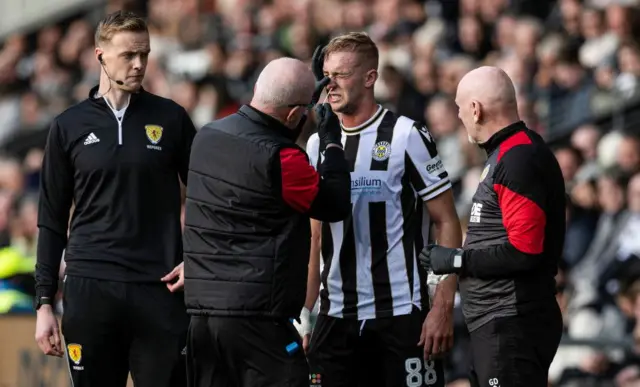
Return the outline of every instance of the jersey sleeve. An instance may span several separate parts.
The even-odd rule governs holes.
[[[410,176],[410,182],[417,193],[425,202],[437,196],[452,187],[449,179],[448,174],[438,153],[435,141],[424,124],[414,123],[409,132],[406,149],[406,169]]]
[[[317,171],[320,163],[319,156],[320,158],[319,141],[319,137],[317,133],[313,133],[310,137],[307,142],[306,147],[306,151],[309,157],[309,162]]]

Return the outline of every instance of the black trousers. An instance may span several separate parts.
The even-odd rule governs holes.
[[[423,347],[418,345],[424,319],[427,314],[415,308],[412,314],[407,315],[361,321],[335,318],[319,314],[312,336],[308,355],[311,372],[311,387],[441,387],[445,386],[444,372],[441,360],[426,361],[423,357]]]
[[[534,387],[546,387],[548,383],[548,369],[556,354],[562,335],[562,317],[559,308],[555,302],[547,307],[542,308],[535,312],[517,316],[496,318],[470,333],[472,360],[471,383],[473,387],[501,387],[511,386]]]
[[[130,371],[136,387],[178,387],[186,385],[186,368],[184,352],[189,319],[184,306],[183,293],[171,293],[164,284],[144,284],[115,282],[67,276],[64,284],[63,295],[63,315],[61,325],[73,387],[125,387]]]
[[[251,317],[220,317],[192,316],[188,337],[187,355],[188,387],[308,387],[309,371],[299,334],[291,322],[287,320],[277,321],[271,319]],[[290,352],[286,350],[289,345],[297,348]]]

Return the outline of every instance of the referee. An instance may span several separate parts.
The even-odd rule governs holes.
[[[310,165],[306,153],[295,144],[307,112],[329,79],[315,83],[312,73],[303,62],[289,58],[281,58],[268,63],[257,80],[251,104],[241,107],[237,113],[207,125],[199,131],[193,147],[187,192],[185,219],[185,298],[191,319],[187,350],[189,387],[281,387],[308,387],[308,368],[300,337],[290,319],[297,318],[304,302],[310,243],[310,217],[328,221],[342,221],[349,213],[349,175],[340,141],[340,129],[338,119],[328,104],[318,105],[318,131],[325,147],[325,161],[319,175]]]
[[[481,67],[470,72],[459,82],[456,98],[460,116],[471,140],[487,152],[487,160],[473,201],[465,244],[461,250],[429,245],[420,255],[421,263],[438,274],[459,273],[462,306],[470,336],[473,368],[472,386],[501,386],[546,387],[548,383],[548,369],[556,353],[562,334],[562,319],[556,299],[555,277],[564,242],[565,230],[565,187],[560,168],[553,154],[539,135],[528,129],[518,117],[515,88],[508,76],[500,69],[493,67]]]
[[[181,209],[180,180],[186,184],[191,144],[195,135],[195,129],[186,111],[174,102],[149,93],[141,87],[150,50],[149,34],[144,20],[131,13],[115,12],[100,22],[95,35],[96,57],[102,68],[99,85],[91,90],[88,98],[57,116],[51,125],[44,156],[38,217],[39,235],[36,270],[36,294],[37,323],[35,336],[41,350],[48,355],[67,356],[73,386],[78,387],[125,387],[129,371],[137,387],[183,386],[186,382],[184,355],[188,317],[185,311],[182,292],[173,293],[182,286],[181,239],[180,213]],[[59,268],[64,249],[66,266],[63,293],[62,339],[51,305],[57,290]],[[69,219],[72,202],[74,206],[70,224]]]

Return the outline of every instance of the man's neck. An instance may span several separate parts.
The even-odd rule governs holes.
[[[484,134],[483,138],[480,139],[480,144],[485,143],[496,133],[509,126],[521,120],[518,115],[513,115],[507,117],[501,118],[493,122],[485,127]]]
[[[366,102],[363,102],[354,113],[350,114],[340,114],[341,121],[343,126],[349,128],[353,128],[358,126],[362,124],[368,120],[377,112],[378,108],[378,104],[373,100],[366,100]]]
[[[98,90],[98,94],[105,97],[111,107],[116,110],[120,110],[126,106],[129,101],[130,93],[121,89],[117,87],[113,83],[110,87],[110,80],[103,77],[100,81],[100,85]]]

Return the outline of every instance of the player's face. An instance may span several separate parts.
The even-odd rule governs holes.
[[[97,49],[97,54],[102,53],[102,56],[105,69],[112,80],[122,81],[124,85],[113,85],[126,90],[135,90],[139,89],[143,81],[147,65],[150,46],[149,35],[145,32],[130,32],[127,31],[114,34],[110,42],[106,43],[103,47]]]
[[[368,87],[370,83],[372,88],[371,75],[371,69],[365,69],[357,53],[349,52],[335,52],[329,54],[325,59],[323,70],[325,75],[330,77],[331,81],[327,87],[328,95],[328,100],[334,112],[343,113],[348,114],[355,111]]]

